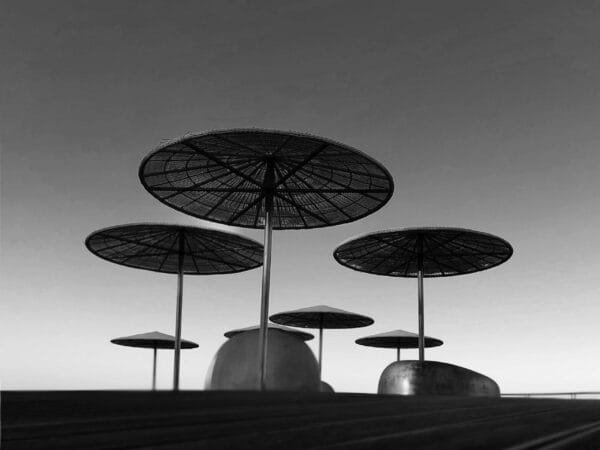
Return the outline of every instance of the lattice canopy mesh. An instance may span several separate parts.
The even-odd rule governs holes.
[[[372,318],[362,315],[326,306],[315,306],[276,314],[270,317],[271,321],[282,325],[305,328],[317,328],[336,329],[355,328],[369,326],[375,322]]]
[[[139,172],[141,182],[150,193],[162,202],[178,210],[199,218],[241,227],[264,228],[265,198],[268,192],[273,192],[273,229],[288,229],[323,227],[354,221],[379,209],[390,199],[393,191],[393,181],[386,169],[367,155],[344,145],[317,137],[286,132],[258,130],[229,130],[189,136],[156,149],[143,160]]]
[[[373,335],[358,339],[355,342],[360,345],[381,348],[418,348],[418,336],[419,335],[402,330],[394,330],[394,331]],[[425,336],[425,347],[435,347],[443,345],[443,341],[432,337]]]
[[[155,331],[147,333],[140,334],[112,339],[111,342],[118,345],[140,348],[175,349],[175,338],[176,337]],[[190,349],[199,347],[197,343],[187,340],[181,339],[181,349]]]
[[[258,242],[236,235],[219,231],[176,225],[150,224],[132,224],[103,229],[95,232],[86,239],[86,246],[91,252],[104,259],[122,265],[164,273],[178,273],[179,255],[183,251],[183,273],[188,274],[216,274],[240,272],[262,266],[263,246]]]
[[[424,277],[439,277],[466,274],[491,268],[504,262],[510,258],[513,252],[512,248],[507,241],[487,233],[457,228],[416,228],[393,231],[378,232],[354,239],[339,246],[334,253],[334,258],[341,264],[356,270],[373,274],[400,277],[418,277],[419,255],[422,255],[422,268]]]

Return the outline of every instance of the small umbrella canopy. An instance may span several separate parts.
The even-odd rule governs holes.
[[[152,391],[156,390],[157,349],[174,349],[176,345],[176,337],[155,331],[130,336],[112,339],[111,342],[118,345],[140,348],[149,348],[153,349]],[[197,348],[199,345],[191,341],[180,339],[180,349],[188,349]]]
[[[315,328],[334,329],[355,328],[369,326],[375,322],[372,318],[362,315],[324,305],[319,305],[275,314],[270,317],[270,321],[283,325],[305,328]]]
[[[273,322],[285,325],[306,328],[319,328],[319,352],[318,356],[319,370],[319,377],[321,380],[323,352],[323,329],[342,329],[362,327],[373,324],[374,320],[366,316],[335,308],[324,305],[320,305],[291,311],[279,313],[269,317]]]
[[[399,329],[388,332],[372,335],[357,339],[355,342],[360,345],[372,347],[385,348],[401,348],[405,349],[410,348],[418,348],[418,334],[417,334]],[[443,345],[443,341],[432,337],[425,336],[425,347],[434,347]]]
[[[234,273],[252,269],[262,265],[262,244],[240,236],[220,231],[187,226],[146,223],[137,223],[106,228],[96,231],[86,238],[85,245],[90,251],[99,257],[114,263],[131,267],[165,273],[174,273],[178,275],[176,312],[175,339],[179,344],[175,343],[173,390],[179,390],[179,368],[181,344],[181,327],[183,280],[184,274],[200,275]]]
[[[305,341],[314,339],[314,335],[304,332],[299,331],[292,328],[275,324],[268,324],[268,328],[277,330],[293,334]],[[260,328],[259,325],[252,326],[238,329],[231,330],[223,334],[225,337],[230,338],[238,334],[249,331],[257,330]]]
[[[181,139],[162,145],[147,156],[140,165],[139,178],[145,188],[158,200],[178,210],[196,217],[239,227],[264,228],[264,260],[261,298],[260,343],[258,368],[260,389],[264,391],[267,360],[267,329],[269,302],[272,229],[301,229],[331,226],[354,221],[373,213],[388,202],[393,192],[393,181],[388,171],[376,161],[359,151],[343,144],[311,135],[282,131],[251,129],[234,129],[185,136]]]
[[[175,348],[175,336],[168,335],[157,331],[139,334],[112,339],[111,342],[118,345],[141,348],[173,349]],[[199,347],[197,343],[183,339],[181,339],[181,349],[190,349]]]

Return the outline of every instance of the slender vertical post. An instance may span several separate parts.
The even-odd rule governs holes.
[[[397,361],[400,361],[400,347],[397,347]]]
[[[178,236],[179,240],[178,261],[178,284],[177,295],[176,318],[175,340],[174,361],[173,391],[179,391],[180,363],[181,339],[182,305],[183,279],[184,246],[184,239],[183,232],[180,231]]]
[[[318,361],[319,375],[319,380],[322,381],[322,361],[323,339],[323,316],[322,314],[320,319],[319,338],[319,357]]]
[[[265,195],[265,216],[263,262],[262,287],[259,338],[259,389],[262,391],[266,390],[267,355],[268,347],[268,317],[269,305],[270,283],[272,236],[273,199],[274,195],[273,189],[274,183],[274,167],[272,161],[268,161],[266,171],[264,183]]]
[[[156,389],[156,380],[157,360],[157,349],[156,345],[153,349],[153,366],[152,385],[152,390],[155,391]]]
[[[418,320],[419,336],[418,340],[419,346],[419,361],[423,364],[424,358],[424,316],[423,271],[423,247],[422,236],[418,236],[417,239],[418,263]]]

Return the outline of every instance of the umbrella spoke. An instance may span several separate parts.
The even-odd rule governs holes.
[[[212,160],[217,163],[221,165],[228,170],[245,179],[249,182],[261,188],[262,188],[262,184],[256,180],[248,176],[243,172],[232,166],[232,165],[225,162],[210,153],[205,151],[194,143],[189,141],[184,144],[190,148],[202,154],[207,158]]]

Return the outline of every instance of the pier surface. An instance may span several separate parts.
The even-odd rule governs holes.
[[[179,392],[109,391],[2,391],[2,449],[280,449],[514,449],[600,449],[600,401],[506,398],[407,397],[362,394],[223,392],[185,391]]]

